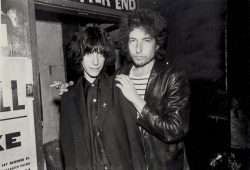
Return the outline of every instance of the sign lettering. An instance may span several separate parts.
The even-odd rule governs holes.
[[[18,98],[17,85],[17,81],[15,80],[11,80],[11,86],[12,96],[13,106],[13,110],[21,110],[25,109],[25,105],[19,105],[18,102]],[[3,101],[2,86],[2,81],[0,81],[0,112],[4,112],[11,111],[10,106],[6,107],[3,106]]]
[[[19,141],[17,141],[17,137],[20,137],[21,135],[21,133],[19,132],[13,132],[15,133],[11,133],[5,134],[5,140],[6,150],[9,149],[16,148],[14,147],[19,147],[21,146],[21,142]],[[1,151],[5,150],[3,146],[0,144],[0,151]],[[0,141],[2,141],[2,136],[4,135],[0,135]]]
[[[117,0],[113,1],[107,0],[80,0],[80,2],[94,5],[99,6],[101,6],[111,8],[118,10],[129,11],[135,10],[137,7],[137,5],[136,0]]]

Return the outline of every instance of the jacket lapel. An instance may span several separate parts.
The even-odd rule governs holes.
[[[75,99],[73,100],[75,103],[75,107],[76,107],[78,112],[77,114],[80,121],[77,121],[80,123],[80,127],[83,129],[78,129],[79,133],[75,135],[81,135],[83,140],[85,140],[85,143],[89,146],[90,143],[91,145],[91,131],[89,123],[89,116],[87,113],[87,108],[86,104],[85,95],[83,89],[83,84],[84,78],[82,77],[78,82],[76,85],[76,87],[74,89]],[[89,147],[85,147],[85,148],[91,155],[91,152],[90,147]],[[87,138],[84,136],[88,136],[89,134],[89,137]]]
[[[159,61],[156,59],[150,75],[146,89],[145,94],[145,102],[146,100],[147,102],[150,97],[152,92],[156,85],[158,76],[161,71],[168,66],[163,62]]]
[[[112,111],[111,101],[112,85],[110,77],[104,73],[102,73],[100,79],[98,83],[98,105],[100,110],[99,110],[101,114],[100,121],[102,127],[106,119]]]

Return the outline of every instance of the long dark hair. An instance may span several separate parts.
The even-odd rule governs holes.
[[[69,63],[71,68],[78,73],[81,74],[83,73],[82,63],[83,57],[87,54],[95,52],[99,52],[100,53],[104,56],[105,60],[104,66],[103,69],[105,70],[108,66],[113,65],[114,65],[116,57],[115,49],[114,48],[113,43],[107,33],[103,30],[98,27],[93,27],[87,26],[89,27],[84,27],[79,30],[79,32],[75,33],[67,49],[67,60]]]

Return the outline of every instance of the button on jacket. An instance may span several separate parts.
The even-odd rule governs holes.
[[[114,99],[117,111],[122,113],[126,122],[130,143],[132,150],[133,161],[138,163],[134,165],[136,170],[143,170],[148,168],[150,170],[187,170],[188,166],[185,154],[184,145],[182,141],[188,130],[189,114],[189,98],[190,92],[188,82],[183,73],[177,71],[167,63],[156,60],[152,69],[145,94],[145,98],[146,104],[142,110],[141,117],[137,118],[136,110],[134,106],[126,99],[118,88],[114,88]],[[128,75],[132,67],[132,63],[119,69],[116,74],[124,74]],[[143,133],[139,130],[139,126],[146,131]]]
[[[63,94],[61,101],[60,130],[61,144],[65,162],[65,170],[93,170],[94,168],[93,164],[95,160],[93,158],[94,154],[93,145],[94,147],[93,136],[98,136],[94,132],[91,125],[93,118],[87,110],[86,95],[84,91],[83,84],[85,80],[82,76],[73,87],[69,88],[68,92]],[[108,165],[104,165],[101,169],[122,170],[133,170],[133,167],[131,159],[131,150],[129,144],[125,123],[122,116],[118,113],[113,111],[111,95],[112,87],[111,80],[108,75],[101,73],[98,85],[98,101],[96,98],[96,103],[99,103],[100,109],[97,116],[101,123],[97,126],[100,131],[99,133],[101,141],[97,144],[103,143],[103,147],[99,147],[101,154],[106,155],[107,161]],[[105,156],[103,156],[97,160],[105,159]]]

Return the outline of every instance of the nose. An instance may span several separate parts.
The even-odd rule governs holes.
[[[93,57],[92,61],[93,65],[97,66],[99,63],[99,58],[97,53],[96,52],[93,56]]]
[[[142,43],[139,41],[136,46],[136,53],[138,54],[142,52]]]

